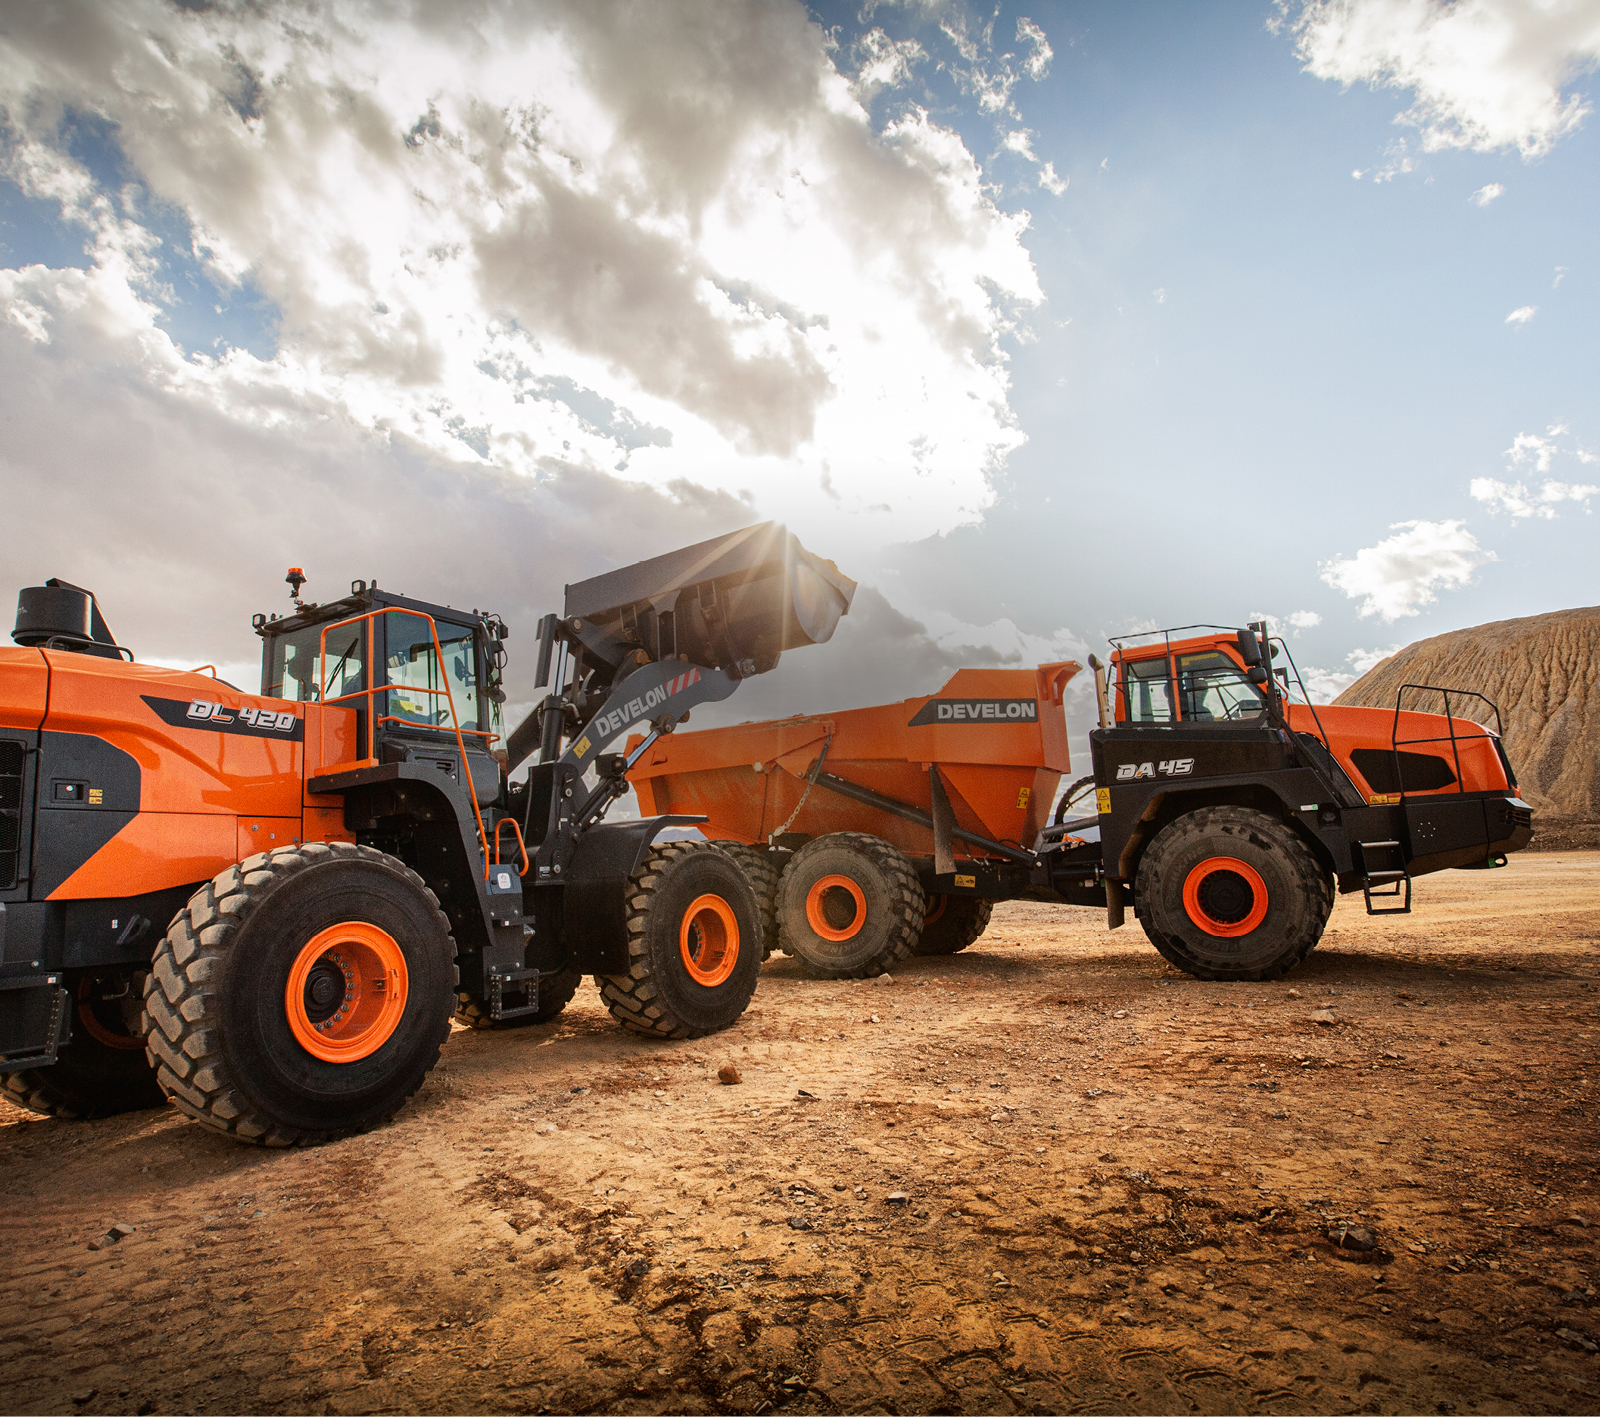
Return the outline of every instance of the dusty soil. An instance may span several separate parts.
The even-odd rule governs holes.
[[[1600,1405],[1600,1206],[1591,1097],[1600,1020],[1600,855],[1516,857],[1508,870],[1424,879],[1414,916],[1368,920],[1359,900],[1341,899],[1323,944],[1293,977],[1271,985],[1202,985],[1166,970],[1135,924],[1112,936],[1089,911],[1011,904],[967,954],[909,964],[892,984],[813,983],[775,959],[743,1023],[713,1040],[664,1047],[623,1036],[586,990],[556,1024],[503,1034],[456,1033],[419,1099],[382,1131],[313,1150],[265,1153],[222,1140],[168,1112],[74,1125],[0,1109],[0,1409],[11,1411],[695,1411],[1594,1412]],[[1341,1229],[1361,1226],[1377,1241],[1368,1254],[1335,1247]],[[106,1249],[86,1247],[116,1222],[136,1229]],[[731,1060],[745,1080],[721,1086],[716,1068]]]

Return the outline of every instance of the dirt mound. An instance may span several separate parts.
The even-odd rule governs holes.
[[[1496,702],[1504,719],[1506,748],[1526,800],[1545,816],[1591,822],[1600,819],[1600,692],[1594,681],[1600,666],[1600,606],[1480,625],[1415,643],[1378,664],[1337,698],[1337,704],[1393,708],[1401,684],[1418,683],[1474,690]],[[1440,711],[1441,697],[1407,692],[1405,707]],[[1468,701],[1461,712],[1492,723],[1492,715]]]

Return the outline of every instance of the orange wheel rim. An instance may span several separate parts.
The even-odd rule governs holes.
[[[833,874],[818,879],[809,889],[805,904],[807,921],[812,930],[823,939],[839,942],[851,939],[861,931],[866,922],[866,903],[864,893],[856,881],[845,875]],[[829,919],[830,911],[837,911],[847,898],[853,906],[853,913],[846,923],[835,926]]]
[[[687,972],[696,983],[708,988],[720,985],[730,977],[737,963],[740,941],[738,924],[732,908],[721,896],[706,893],[694,900],[683,916],[680,926],[680,952]]]
[[[326,1062],[351,1063],[373,1055],[393,1035],[405,1010],[409,977],[402,951],[390,934],[367,922],[343,922],[319,932],[303,946],[291,967],[285,993],[285,1009],[294,1037],[311,1055]]]
[[[1252,866],[1235,857],[1219,856],[1206,859],[1193,867],[1186,878],[1183,889],[1184,907],[1190,921],[1208,935],[1221,938],[1234,938],[1247,935],[1261,924],[1268,910],[1268,891],[1263,878]]]
[[[950,898],[946,893],[930,898],[930,908],[924,912],[923,922],[924,926],[934,923],[943,915],[948,906]]]

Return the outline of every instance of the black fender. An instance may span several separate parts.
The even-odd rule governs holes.
[[[594,975],[622,973],[628,968],[626,923],[628,880],[662,829],[675,826],[696,825],[707,820],[704,816],[671,815],[597,825],[579,837],[561,890],[563,894],[561,935],[569,971]]]

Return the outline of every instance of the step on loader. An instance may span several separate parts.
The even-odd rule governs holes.
[[[1498,709],[1473,692],[1407,684],[1391,710],[1313,705],[1291,663],[1271,668],[1287,648],[1258,625],[1241,630],[1198,625],[1115,641],[1109,668],[1091,656],[1099,724],[1089,734],[1094,773],[1073,783],[1048,822],[1049,806],[1070,767],[1062,690],[1080,668],[1071,662],[1028,669],[961,669],[935,694],[880,706],[681,734],[638,748],[631,776],[648,811],[698,813],[745,869],[764,914],[765,938],[817,977],[867,977],[895,968],[911,954],[953,954],[980,938],[995,900],[1027,898],[1105,908],[1111,929],[1123,925],[1130,904],[1154,947],[1175,967],[1204,980],[1264,980],[1292,970],[1319,941],[1337,892],[1362,892],[1369,914],[1408,913],[1413,878],[1441,869],[1497,867],[1531,839],[1532,820],[1501,742]],[[1096,811],[1072,817],[1073,803],[1093,792]]]
[[[852,600],[855,584],[771,522],[567,586],[563,611],[539,622],[536,682],[547,694],[499,747],[508,626],[497,615],[419,602],[361,581],[332,603],[308,604],[301,570],[289,571],[292,612],[254,617],[262,645],[261,692],[248,694],[203,671],[141,665],[113,639],[92,593],[59,580],[21,591],[13,647],[0,648],[0,1081],[9,1100],[39,1112],[88,1117],[171,1101],[191,1118],[242,1141],[284,1146],[357,1132],[392,1116],[424,1081],[452,1024],[510,1028],[553,1019],[588,975],[623,1028],[658,1039],[699,1037],[737,1021],[755,988],[763,947],[760,908],[737,863],[702,840],[657,840],[664,829],[703,821],[693,813],[607,823],[607,809],[626,792],[630,755],[607,750],[633,726],[645,729],[632,758],[791,649],[828,641]]]

